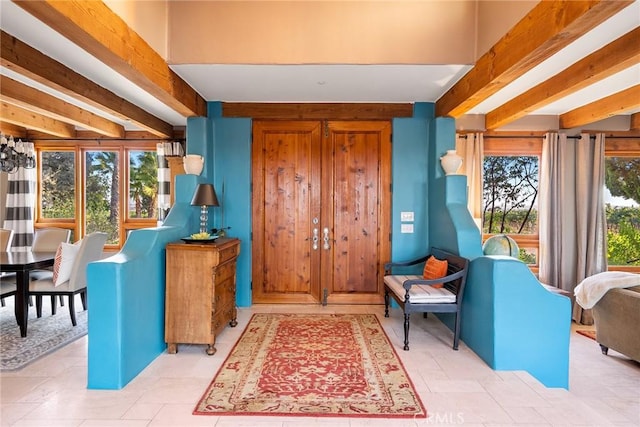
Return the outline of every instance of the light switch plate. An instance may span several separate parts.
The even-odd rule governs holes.
[[[414,212],[401,212],[401,221],[404,222],[413,222],[414,220]]]
[[[401,233],[413,233],[414,231],[414,225],[412,224],[401,224]]]

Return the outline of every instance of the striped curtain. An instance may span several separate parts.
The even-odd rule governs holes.
[[[157,171],[158,191],[158,196],[157,200],[158,208],[158,225],[162,225],[165,218],[168,213],[170,206],[170,192],[171,194],[170,171],[169,166],[165,154],[165,143],[157,143],[157,155],[158,167]]]
[[[3,228],[12,229],[14,232],[12,247],[12,251],[26,252],[30,250],[33,241],[36,181],[36,168],[26,169],[20,166],[15,173],[8,174],[8,186],[7,190],[5,219]]]

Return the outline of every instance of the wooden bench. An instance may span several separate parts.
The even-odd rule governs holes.
[[[389,317],[389,309],[390,297],[391,295],[404,311],[404,350],[409,350],[409,324],[410,314],[415,312],[455,313],[455,320],[453,349],[457,351],[460,332],[460,318],[469,260],[445,251],[433,247],[430,254],[408,262],[389,262],[385,264],[384,286],[385,290],[385,317]],[[448,260],[448,266],[447,275],[442,278],[431,280],[425,280],[422,275],[409,275],[393,274],[393,270],[402,267],[406,268],[424,264],[431,254],[440,260]],[[435,288],[431,286],[438,283],[444,283],[443,288]]]

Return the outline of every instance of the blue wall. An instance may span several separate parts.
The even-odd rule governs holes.
[[[393,119],[392,177],[393,183],[392,214],[392,260],[405,260],[424,255],[432,245],[472,259],[462,324],[462,340],[494,369],[526,369],[547,385],[564,387],[568,376],[568,323],[570,319],[570,300],[549,293],[540,286],[526,266],[518,261],[490,260],[482,255],[480,234],[466,207],[466,176],[444,176],[439,159],[449,149],[455,148],[455,128],[453,118],[434,118],[434,104],[417,103],[412,118]],[[209,117],[189,118],[187,125],[187,153],[204,155],[205,165],[201,176],[181,175],[176,178],[175,195],[176,201],[162,227],[133,231],[121,252],[104,260],[90,264],[88,268],[89,318],[89,349],[88,388],[121,389],[165,349],[164,334],[165,245],[198,230],[199,208],[189,204],[198,182],[214,183],[221,205],[210,209],[208,228],[230,226],[228,234],[242,240],[237,270],[237,306],[251,306],[251,119],[221,118],[221,103],[209,103]],[[414,233],[400,233],[400,214],[404,211],[414,212]],[[536,353],[532,343],[545,343]],[[442,316],[443,321],[451,327],[451,317]],[[546,353],[553,355],[551,365],[544,357]],[[526,283],[522,291],[515,284]]]
[[[237,306],[246,307],[252,305],[251,278],[251,139],[252,122],[250,118],[221,118],[221,102],[212,102],[208,104],[209,117],[188,119],[188,153],[199,154],[203,151],[192,152],[189,148],[194,140],[205,141],[209,148],[210,157],[205,159],[205,170],[210,171],[221,204],[220,208],[213,208],[210,227],[222,227],[222,213],[224,209],[224,225],[232,227],[227,233],[241,240],[241,249],[237,267]],[[428,194],[427,183],[428,129],[429,121],[433,119],[434,107],[432,103],[417,103],[414,108],[414,118],[393,119],[392,177],[393,181],[392,257],[396,259],[415,256],[425,253],[429,247],[427,199]],[[400,211],[413,211],[415,215],[414,234],[400,234]]]
[[[392,260],[408,260],[421,256],[428,251],[429,241],[427,214],[428,189],[427,185],[428,153],[427,147],[428,125],[433,115],[433,104],[418,104],[414,108],[414,117],[393,119],[392,172],[393,193],[392,198]],[[401,223],[400,218],[401,212],[414,212],[414,233],[401,233]]]
[[[238,306],[247,307],[251,305],[251,165],[251,119],[231,119],[215,118],[215,136],[213,149],[214,157],[214,184],[218,194],[221,206],[216,212],[216,227],[229,226],[228,235],[241,239],[241,248],[237,263],[237,288],[236,301]]]

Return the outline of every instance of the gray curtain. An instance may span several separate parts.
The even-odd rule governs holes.
[[[539,275],[542,282],[573,293],[574,288],[585,278],[607,269],[606,256],[606,227],[603,197],[604,183],[604,134],[599,134],[594,138],[590,138],[588,134],[582,134],[579,139],[569,138],[563,134],[549,133],[544,137],[540,174],[539,225],[540,241],[539,262],[540,266]],[[573,320],[579,323],[592,324],[593,320],[590,310],[584,310],[578,305],[573,303]]]
[[[20,166],[15,173],[8,174],[8,182],[7,189],[5,219],[3,228],[14,230],[14,235],[11,250],[18,252],[30,251],[33,239],[34,229],[35,195],[36,187],[36,169],[26,169]]]

